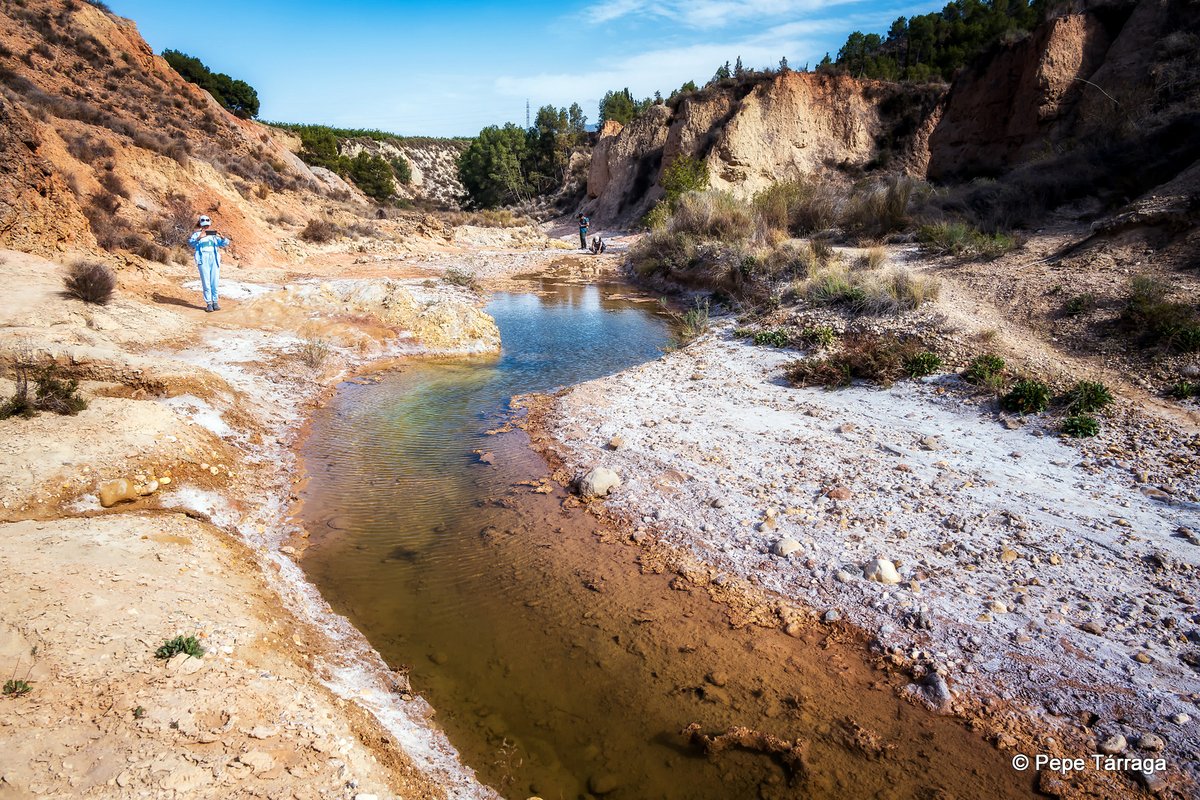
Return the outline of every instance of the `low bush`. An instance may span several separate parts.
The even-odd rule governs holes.
[[[1067,408],[1072,414],[1087,414],[1102,410],[1114,402],[1112,395],[1105,385],[1097,382],[1081,381],[1066,393],[1065,399]]]
[[[1051,394],[1049,387],[1043,382],[1033,379],[1023,379],[1017,381],[1013,386],[1010,391],[1001,397],[1000,404],[1002,408],[1013,413],[1026,414],[1039,413],[1045,410],[1049,405]]]
[[[1121,324],[1146,347],[1159,346],[1172,351],[1193,352],[1200,349],[1200,321],[1192,307],[1184,303],[1166,299],[1172,288],[1170,284],[1150,276],[1137,276],[1131,281],[1129,294],[1121,316]]]
[[[168,659],[180,653],[185,653],[190,656],[196,658],[202,657],[206,651],[194,636],[185,637],[181,636],[165,641],[155,652],[155,657],[159,659]]]
[[[1094,294],[1085,292],[1069,299],[1065,304],[1063,308],[1064,315],[1069,316],[1078,316],[1089,312],[1095,309],[1097,304],[1097,299]]]
[[[313,369],[320,369],[329,357],[331,350],[329,343],[324,340],[314,336],[307,336],[301,342],[296,351],[297,358],[304,364]]]
[[[527,216],[516,213],[509,209],[485,209],[477,211],[446,212],[441,217],[451,226],[469,225],[478,227],[507,228],[521,227],[535,225],[535,221]]]
[[[300,239],[312,243],[327,243],[343,235],[341,227],[327,220],[311,219],[298,235]]]
[[[795,235],[806,235],[827,230],[837,225],[840,199],[838,193],[830,186],[812,181],[798,180],[776,183],[756,194],[753,200],[753,206],[764,227]]]
[[[837,352],[819,359],[807,359],[794,362],[785,369],[785,376],[795,386],[821,386],[828,389],[841,388],[850,385],[853,380],[866,380],[886,386],[907,375],[905,363],[923,349],[916,340],[900,340],[875,334],[858,333],[844,337]]]
[[[1010,235],[1003,233],[986,234],[964,223],[958,222],[941,222],[921,226],[917,233],[918,240],[928,248],[939,254],[975,256],[990,260],[998,257],[1014,249],[1017,245],[1016,240]]]
[[[115,195],[128,200],[132,194],[122,179],[112,171],[107,170],[101,172],[98,181],[111,195]]]
[[[936,279],[921,275],[904,268],[896,268],[886,272],[851,272],[840,264],[833,264],[818,272],[808,283],[806,293],[808,300],[815,305],[844,307],[855,313],[877,315],[896,314],[916,309],[928,302],[936,299],[940,291],[940,284]]]
[[[821,326],[809,326],[802,329],[799,333],[798,339],[803,342],[819,349],[828,349],[837,341],[837,334],[831,326],[825,325]]]
[[[694,237],[722,242],[741,242],[749,239],[755,229],[755,218],[751,208],[728,193],[713,191],[686,193],[679,197],[667,226],[670,233],[690,235]]]
[[[702,335],[708,331],[710,323],[710,305],[708,300],[701,300],[697,299],[692,307],[680,315],[676,315],[680,330],[680,336],[685,341],[689,341]]]
[[[1200,396],[1200,383],[1185,380],[1181,380],[1173,385],[1168,393],[1174,398],[1182,400]]]
[[[938,371],[943,365],[943,359],[936,353],[929,351],[923,351],[914,354],[904,361],[904,368],[909,377],[915,379],[929,376]]]
[[[869,236],[876,237],[908,228],[912,222],[909,213],[909,205],[919,185],[915,180],[904,176],[897,176],[871,186],[852,192],[841,217],[842,225],[846,230],[859,236]]]
[[[881,268],[887,261],[887,253],[886,248],[879,246],[875,246],[867,249],[865,253],[856,260],[856,267],[860,269],[871,270],[876,270]]]
[[[760,331],[753,335],[753,344],[760,346],[769,346],[779,348],[783,348],[788,347],[791,342],[791,336],[785,329],[780,328],[768,330]]]
[[[1002,377],[1005,371],[1006,364],[1002,358],[991,354],[983,354],[973,359],[961,376],[966,382],[979,386],[987,385],[992,382],[994,378]]]
[[[471,289],[475,289],[478,285],[474,274],[468,270],[457,267],[450,267],[444,273],[442,277],[442,281],[448,284]]]
[[[93,261],[78,261],[71,265],[63,279],[65,291],[71,296],[85,302],[105,306],[111,299],[116,286],[116,277],[113,271],[105,264]]]
[[[1076,438],[1087,438],[1096,436],[1099,432],[1099,423],[1094,417],[1084,414],[1075,414],[1064,419],[1062,426],[1062,431],[1069,436]]]

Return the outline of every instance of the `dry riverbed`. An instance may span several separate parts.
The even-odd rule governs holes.
[[[1173,449],[1195,447],[1192,436],[1123,407],[1109,416],[1105,435],[1084,445],[1064,439],[1038,420],[1002,420],[951,375],[884,389],[860,386],[836,392],[786,386],[781,367],[800,354],[758,347],[732,337],[733,322],[652,363],[570,389],[555,400],[543,423],[567,478],[602,464],[624,480],[605,505],[626,518],[633,542],[655,541],[768,599],[779,625],[816,616],[835,629],[849,622],[874,636],[874,648],[913,675],[912,700],[974,720],[1004,751],[1084,757],[1107,752],[1129,759],[1164,759],[1169,772],[1152,776],[1087,767],[1064,775],[1042,770],[1041,787],[1053,795],[1127,797],[1137,783],[1173,796],[1192,796],[1198,771],[1200,679],[1200,572],[1200,512],[1195,475],[1173,476],[1173,493],[1138,482],[1138,472],[1172,460]]]

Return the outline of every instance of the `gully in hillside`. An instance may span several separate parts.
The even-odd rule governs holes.
[[[189,238],[189,244],[194,248],[195,260],[199,273],[202,292],[206,303],[206,312],[221,310],[218,303],[218,285],[220,265],[220,248],[228,247],[230,240],[211,229],[212,222],[208,216],[201,216],[198,220],[196,229]]]

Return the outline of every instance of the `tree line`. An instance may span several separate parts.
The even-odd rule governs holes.
[[[214,73],[197,58],[188,55],[178,50],[167,49],[162,52],[162,56],[174,70],[187,81],[196,85],[208,92],[224,107],[239,117],[246,119],[256,118],[259,112],[260,104],[257,91],[246,82],[223,73]]]

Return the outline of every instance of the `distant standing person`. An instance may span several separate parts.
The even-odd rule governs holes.
[[[587,250],[588,248],[587,234],[589,229],[590,223],[589,218],[582,213],[577,214],[579,226],[580,245],[582,249]]]
[[[211,229],[212,221],[207,215],[198,218],[197,228],[189,238],[189,244],[194,248],[195,262],[198,269],[202,291],[206,304],[206,313],[220,310],[218,302],[218,285],[220,265],[220,248],[228,247],[230,240]]]

